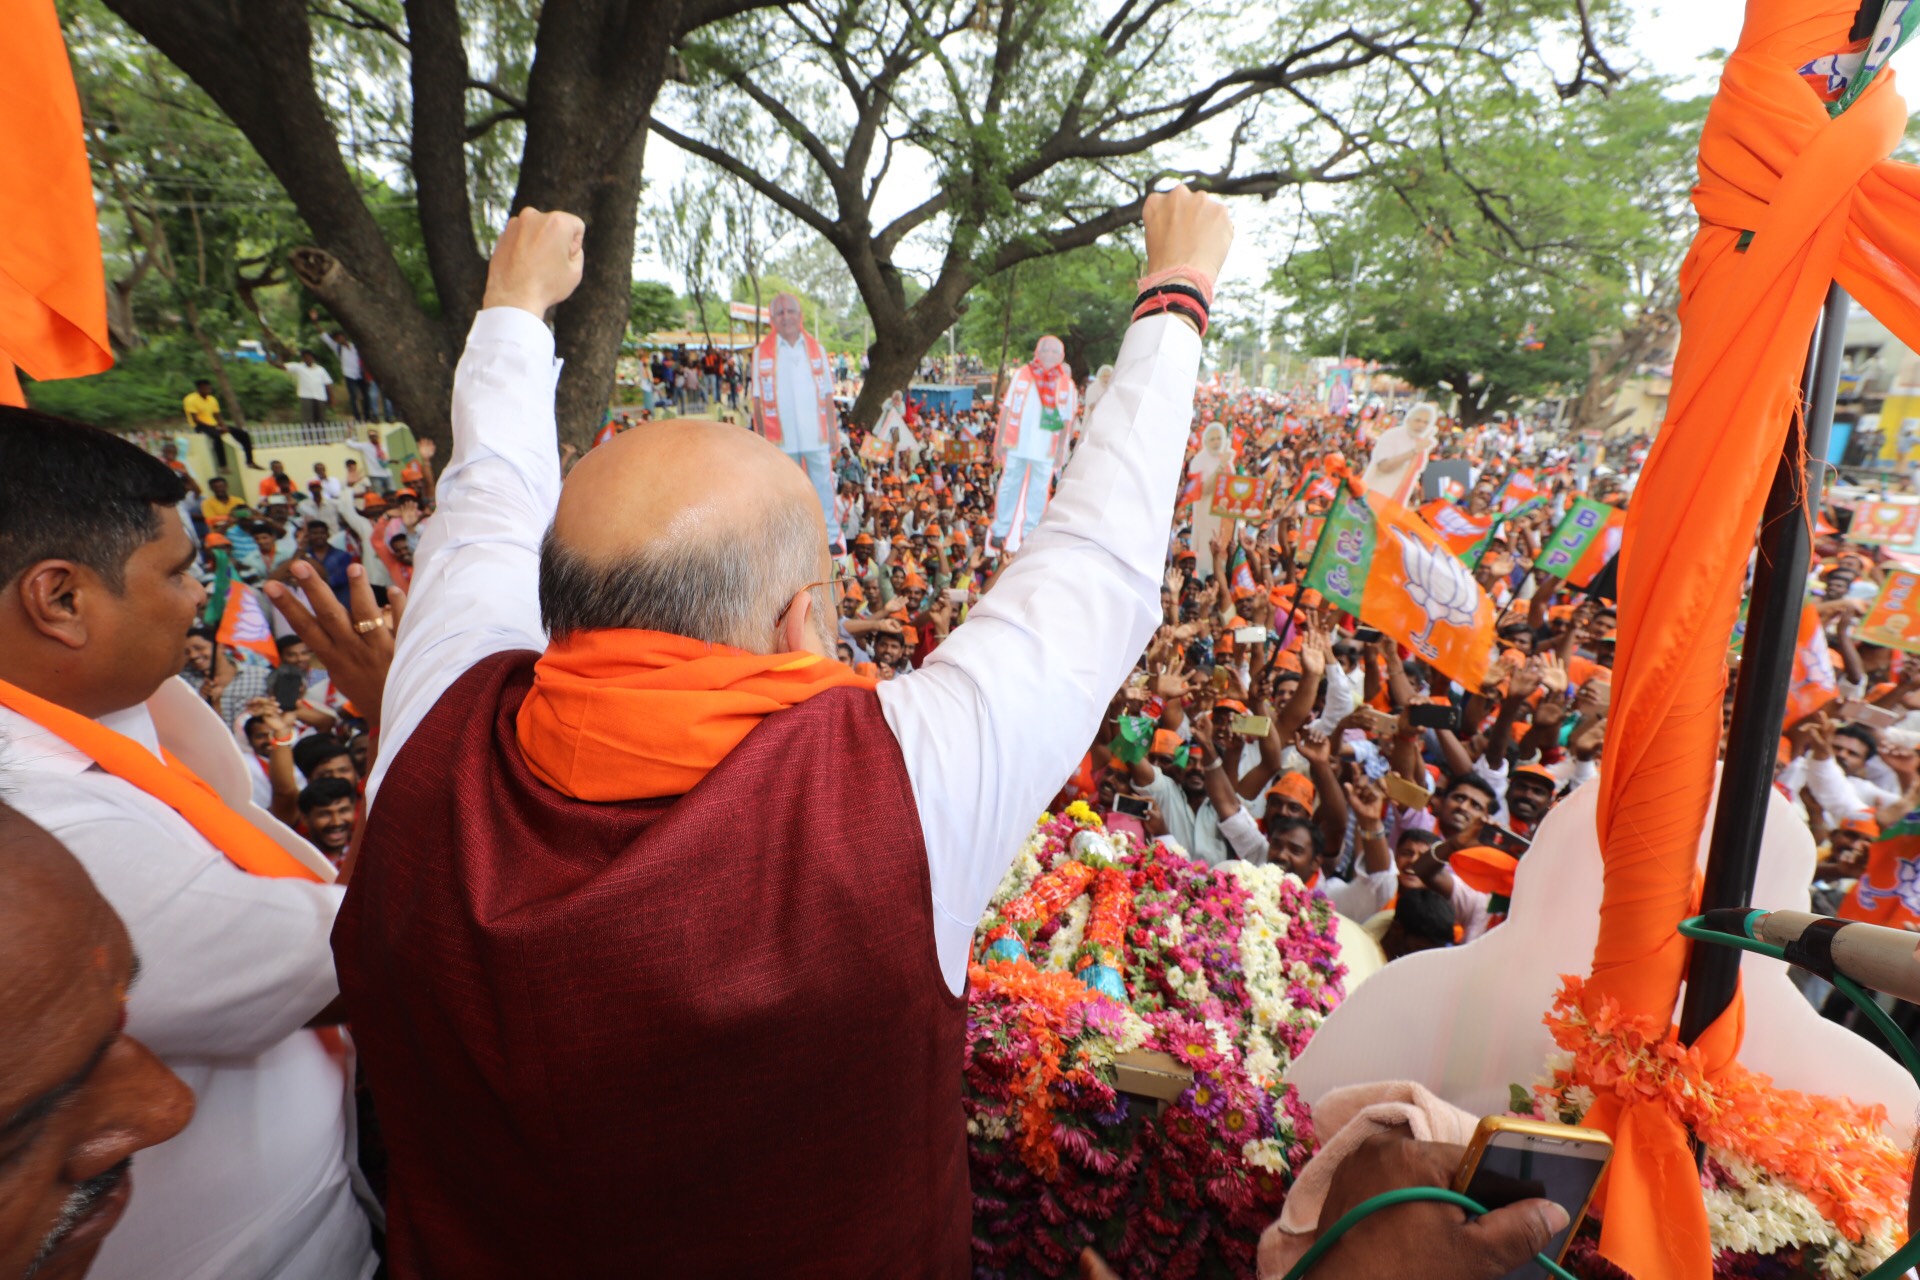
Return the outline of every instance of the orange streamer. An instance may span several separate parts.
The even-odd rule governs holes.
[[[10,0],[0,10],[0,128],[0,404],[25,404],[13,364],[41,380],[101,372],[112,364],[107,337],[104,273],[79,104],[52,0]]]
[[[1799,377],[1825,290],[1835,280],[1905,341],[1920,342],[1920,170],[1885,160],[1902,137],[1908,113],[1885,69],[1846,113],[1832,119],[1796,68],[1846,46],[1856,0],[1749,0],[1744,28],[1704,128],[1694,203],[1702,222],[1682,272],[1682,337],[1668,413],[1631,506],[1622,558],[1618,654],[1598,820],[1605,886],[1589,997],[1613,999],[1623,1014],[1670,1020],[1689,954],[1675,927],[1690,911],[1697,850],[1714,781],[1726,642],[1736,618],[1744,568],[1785,432],[1799,405]],[[1712,1270],[1708,1225],[1684,1127],[1657,1099],[1602,1103],[1593,1119],[1613,1131],[1618,1145],[1605,1206],[1601,1252],[1640,1280],[1705,1280]],[[1698,1044],[1709,1078],[1728,1070],[1739,1047],[1743,1008],[1738,998]]]

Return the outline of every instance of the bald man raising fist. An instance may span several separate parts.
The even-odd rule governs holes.
[[[343,994],[390,1150],[389,1259],[394,1276],[967,1276],[971,1205],[960,1089],[966,971],[973,929],[1035,815],[1066,780],[1159,617],[1159,585],[1201,346],[1187,319],[1160,315],[1134,324],[1058,492],[1022,553],[919,670],[878,686],[834,660],[828,530],[808,477],[765,437],[699,419],[645,425],[591,451],[561,483],[555,448],[553,340],[539,317],[579,281],[576,219],[526,211],[503,239],[454,384],[454,451],[417,551],[413,590],[395,652],[363,851],[334,938]],[[1148,259],[1158,268],[1217,273],[1233,233],[1223,205],[1177,188],[1147,206]]]

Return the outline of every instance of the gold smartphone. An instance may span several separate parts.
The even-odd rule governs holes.
[[[1398,775],[1390,772],[1382,778],[1382,786],[1388,798],[1395,804],[1404,808],[1424,809],[1431,800],[1432,791]]]
[[[1609,1136],[1596,1130],[1505,1116],[1487,1116],[1480,1121],[1455,1180],[1454,1188],[1491,1210],[1526,1199],[1545,1198],[1563,1206],[1570,1216],[1569,1224],[1540,1251],[1558,1263],[1585,1216],[1594,1191],[1611,1158],[1613,1147]],[[1535,1280],[1547,1273],[1534,1261],[1509,1273],[1503,1280]]]
[[[1243,737],[1264,738],[1271,732],[1271,719],[1266,716],[1247,714],[1236,714],[1229,720],[1229,732]]]

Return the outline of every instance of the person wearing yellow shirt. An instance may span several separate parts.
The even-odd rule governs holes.
[[[222,423],[221,401],[212,393],[210,380],[200,379],[195,382],[195,390],[183,398],[183,410],[189,424],[195,431],[205,435],[212,441],[216,467],[224,466],[221,442],[223,432],[231,435],[243,448],[246,467],[257,470],[250,433],[243,428]]]
[[[246,505],[244,496],[230,496],[226,479],[216,476],[209,481],[210,494],[201,501],[201,513],[211,530],[223,529],[230,521],[234,511]]]

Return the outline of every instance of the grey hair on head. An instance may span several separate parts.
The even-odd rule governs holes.
[[[775,625],[795,592],[819,573],[822,531],[810,508],[797,503],[780,503],[751,526],[720,537],[683,536],[648,546],[617,560],[605,562],[581,555],[558,541],[551,526],[542,542],[538,592],[543,625],[554,640],[585,629],[638,629],[664,632],[757,653],[772,652]]]

